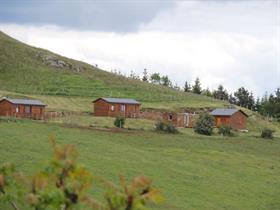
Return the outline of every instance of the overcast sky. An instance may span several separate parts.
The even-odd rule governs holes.
[[[41,0],[0,0],[0,30],[26,43],[39,47],[45,48],[65,56],[95,64],[108,71],[116,69],[128,74],[132,70],[140,75],[146,67],[149,73],[158,72],[169,75],[172,81],[182,86],[186,80],[191,82],[198,76],[201,80],[204,88],[215,89],[218,84],[222,84],[231,91],[243,86],[253,91],[260,96],[266,91],[273,92],[280,84],[280,0],[260,0],[256,1],[226,0],[182,1],[130,0],[107,1]]]

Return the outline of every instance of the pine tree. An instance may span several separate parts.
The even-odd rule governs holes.
[[[161,84],[164,86],[171,86],[172,84],[168,76],[166,75],[167,76],[162,76],[161,79]]]
[[[234,95],[236,99],[236,105],[242,106],[243,107],[247,107],[248,109],[249,101],[249,91],[247,90],[243,87],[239,88],[235,93],[234,91]]]
[[[203,90],[202,93],[204,95],[209,96],[207,97],[212,97],[212,93],[207,86],[207,89]]]
[[[230,93],[229,98],[228,100],[230,104],[236,104],[236,98],[231,94]]]
[[[217,91],[216,89],[213,93],[213,97],[216,99],[223,100],[228,100],[229,98],[229,96],[226,90],[222,85],[219,85]]]
[[[184,92],[190,92],[191,90],[191,86],[186,80],[184,88]]]
[[[147,82],[148,80],[148,74],[147,69],[144,69],[143,74],[142,81],[143,81]]]
[[[201,94],[202,91],[200,81],[198,77],[197,77],[195,81],[195,83],[192,88],[192,92],[197,94]]]

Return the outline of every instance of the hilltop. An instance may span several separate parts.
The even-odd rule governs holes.
[[[90,102],[92,99],[100,97],[121,97],[134,98],[143,102],[143,107],[151,108],[170,109],[178,109],[188,107],[194,108],[209,107],[218,107],[226,105],[227,102],[216,100],[205,96],[182,92],[171,88],[140,81],[141,80],[131,79],[108,72],[86,63],[67,58],[43,49],[33,47],[16,40],[1,32],[0,33],[0,90],[2,90],[2,95],[8,92],[9,95],[25,97],[30,97],[55,96],[59,96],[65,98],[82,98],[80,101]],[[48,97],[43,97],[47,102],[50,101]]]

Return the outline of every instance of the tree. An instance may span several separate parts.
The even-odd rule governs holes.
[[[214,126],[214,117],[208,113],[206,112],[207,113],[202,113],[199,117],[194,128],[194,131],[197,133],[205,135],[212,135]]]
[[[234,95],[236,99],[236,105],[244,107],[247,107],[249,103],[249,91],[247,90],[243,87],[239,88],[235,93],[234,91]]]
[[[280,103],[280,88],[277,88],[275,92],[275,99],[277,103]]]
[[[202,91],[202,95],[205,95],[209,97],[212,97],[212,94],[210,90],[209,89],[208,87],[207,89],[206,89]]]
[[[191,90],[191,86],[186,80],[184,87],[184,92],[190,92]]]
[[[219,85],[217,90],[214,90],[213,95],[213,96],[215,99],[224,100],[228,100],[229,96],[226,90],[222,85]]]
[[[148,74],[147,69],[144,69],[143,74],[142,81],[143,81],[147,82],[148,80]]]
[[[230,104],[236,104],[236,98],[231,94],[230,93],[229,98],[228,100]]]
[[[255,100],[252,92],[251,92],[248,98],[248,101],[247,108],[253,110],[255,106]]]
[[[151,82],[155,84],[160,84],[161,78],[159,73],[153,73],[150,78]]]
[[[261,103],[260,114],[271,117],[276,118],[279,122],[280,120],[280,90],[278,87],[275,92],[275,95],[271,94],[268,96],[267,92],[263,97],[261,101]]]
[[[173,88],[180,91],[181,90],[178,84],[176,82],[174,86],[173,87]]]
[[[255,111],[260,112],[261,108],[261,103],[259,97],[258,97],[255,103],[254,110]]]
[[[171,86],[172,84],[168,76],[166,75],[167,76],[162,76],[161,79],[161,84],[164,86]]]
[[[202,91],[200,81],[198,77],[197,77],[195,81],[195,83],[192,88],[192,92],[197,94],[201,94]]]

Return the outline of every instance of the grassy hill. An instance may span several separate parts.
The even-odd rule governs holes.
[[[147,209],[176,210],[199,210],[203,209],[214,210],[263,210],[278,210],[280,206],[280,158],[279,154],[280,146],[280,139],[265,140],[244,134],[240,134],[235,137],[222,137],[217,135],[210,137],[194,134],[190,129],[185,129],[183,134],[175,135],[169,135],[143,131],[132,131],[120,133],[110,133],[86,129],[66,128],[53,124],[47,124],[22,120],[17,122],[0,122],[0,150],[1,158],[0,163],[5,161],[14,162],[18,168],[29,174],[34,173],[46,163],[50,156],[50,148],[48,144],[48,136],[52,133],[56,134],[58,143],[63,144],[71,143],[76,145],[80,152],[80,162],[88,167],[94,175],[104,177],[109,180],[117,181],[118,175],[122,174],[129,178],[140,174],[144,174],[152,178],[155,184],[161,191],[166,201],[156,208],[151,206]],[[95,185],[92,189],[92,194],[99,197],[104,192]],[[0,209],[13,210],[7,205],[0,205]]]
[[[181,92],[171,88],[151,84],[134,79],[130,79],[107,72],[88,64],[63,57],[45,50],[29,46],[14,39],[0,32],[0,90],[9,92],[8,94],[18,96],[18,94],[30,97],[41,98],[52,107],[59,108],[53,102],[56,98],[60,104],[64,98],[66,103],[71,102],[67,100],[70,97],[82,103],[84,102],[88,103],[94,98],[107,96],[114,97],[126,97],[138,99],[143,103],[144,107],[154,108],[177,109],[184,107],[219,107],[228,103],[204,96],[188,93]],[[78,107],[77,110],[82,110]]]
[[[124,174],[127,178],[143,174],[152,178],[165,197],[165,202],[157,207],[148,207],[153,210],[199,210],[203,209],[214,210],[280,210],[280,183],[280,126],[275,122],[271,122],[255,113],[245,110],[249,114],[248,125],[249,133],[242,133],[236,132],[233,137],[223,137],[217,134],[210,136],[203,136],[194,133],[192,129],[180,129],[180,134],[175,135],[158,133],[154,131],[154,121],[139,119],[127,119],[124,132],[117,132],[112,129],[114,118],[94,117],[86,113],[80,114],[75,114],[44,122],[27,120],[18,120],[14,122],[8,122],[0,119],[0,164],[7,161],[15,163],[18,168],[29,174],[37,172],[50,157],[50,149],[48,145],[48,135],[56,134],[58,143],[64,144],[71,143],[77,146],[80,152],[80,161],[95,175],[116,181],[119,174]],[[78,112],[92,112],[91,102],[94,98],[107,96],[135,98],[143,102],[143,108],[174,109],[186,108],[222,107],[228,103],[203,96],[180,92],[171,88],[164,87],[122,77],[99,69],[87,64],[60,56],[45,50],[32,47],[17,41],[0,32],[0,97],[5,96],[21,98],[38,98],[47,103],[49,110],[62,110]],[[259,138],[260,132],[265,126],[275,130],[275,137],[272,141]],[[100,198],[103,192],[100,188],[95,186],[90,193]],[[0,209],[11,210],[10,206],[0,202]],[[23,210],[30,210],[24,206]]]

